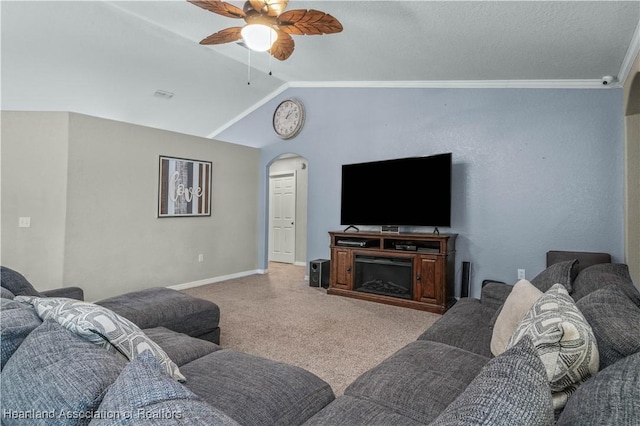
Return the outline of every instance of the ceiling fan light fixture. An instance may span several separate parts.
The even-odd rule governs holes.
[[[269,50],[277,39],[277,34],[275,30],[269,26],[261,24],[249,24],[242,27],[241,34],[247,46],[252,50],[262,52]]]

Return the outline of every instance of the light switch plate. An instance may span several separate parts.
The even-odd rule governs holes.
[[[30,227],[30,217],[19,217],[19,222],[18,226],[23,228],[27,228]]]

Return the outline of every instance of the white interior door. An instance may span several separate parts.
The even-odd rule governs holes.
[[[294,171],[270,176],[270,211],[269,260],[278,262],[289,263],[295,263],[295,224],[296,202],[296,173]]]

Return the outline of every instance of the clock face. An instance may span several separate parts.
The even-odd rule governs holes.
[[[299,101],[290,99],[284,101],[279,104],[274,113],[273,120],[273,128],[278,136],[284,139],[288,139],[297,135],[301,129],[304,123],[304,110],[303,106]]]

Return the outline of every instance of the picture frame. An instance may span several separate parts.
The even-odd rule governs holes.
[[[158,218],[177,217],[211,216],[212,162],[160,155],[159,159],[158,188]]]

